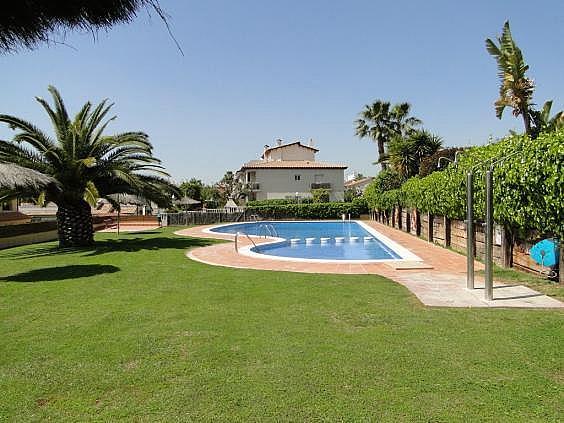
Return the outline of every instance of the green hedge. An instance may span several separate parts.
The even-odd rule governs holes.
[[[397,205],[416,208],[423,212],[460,219],[465,216],[466,175],[469,170],[474,168],[475,211],[477,218],[483,218],[485,207],[485,171],[490,163],[517,152],[517,154],[498,163],[494,168],[494,219],[510,228],[529,230],[537,230],[543,233],[550,233],[560,236],[564,236],[564,129],[558,132],[541,134],[535,141],[520,135],[510,136],[498,142],[481,147],[472,148],[459,155],[457,165],[452,164],[443,171],[433,173],[423,178],[415,177],[408,180],[397,190],[380,192],[376,186],[370,185],[364,194],[370,209],[390,210]]]
[[[275,219],[293,218],[298,219],[340,219],[343,214],[351,214],[351,217],[358,217],[362,214],[367,213],[367,206],[365,200],[361,198],[349,203],[339,202],[299,204],[284,204],[258,205],[247,205],[247,213],[260,215],[264,218]]]
[[[313,202],[313,198],[307,197],[305,198],[300,198],[300,200],[292,199],[278,199],[262,200],[250,201],[247,203],[247,207],[272,206],[275,205],[301,204],[308,204]]]

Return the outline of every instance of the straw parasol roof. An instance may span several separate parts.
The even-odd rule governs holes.
[[[56,185],[57,184],[56,180],[37,171],[23,167],[10,163],[0,163],[0,190],[19,192],[40,192],[48,186],[52,184]]]
[[[0,17],[0,53],[14,51],[22,47],[32,48],[39,42],[48,42],[52,40],[52,34],[64,33],[70,29],[76,29],[94,33],[101,29],[106,29],[116,24],[129,22],[142,10],[152,10],[168,25],[164,11],[160,7],[159,0],[50,0],[3,1]]]
[[[185,206],[196,205],[201,204],[201,202],[199,201],[186,196],[184,196],[184,197],[175,201],[175,204],[178,205],[187,205]]]
[[[121,194],[112,194],[107,196],[116,202],[120,204],[140,205],[141,206],[150,204],[148,200],[141,196],[129,194],[119,193]]]

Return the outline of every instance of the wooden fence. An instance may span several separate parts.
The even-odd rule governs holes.
[[[466,242],[467,236],[465,221],[451,219],[420,212],[416,209],[407,209],[398,207],[392,212],[374,210],[371,214],[371,219],[412,234],[434,243],[465,253],[467,248]],[[493,258],[495,263],[503,267],[516,267],[524,270],[536,272],[547,271],[531,259],[528,251],[540,238],[534,234],[530,234],[529,239],[511,239],[510,235],[502,225],[494,225],[494,234]],[[483,225],[479,222],[474,225],[475,231],[475,240],[474,251],[477,258],[484,260],[485,256],[485,234]]]

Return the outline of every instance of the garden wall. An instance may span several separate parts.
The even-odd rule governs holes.
[[[57,222],[53,220],[46,221],[0,226],[0,249],[36,243],[58,240],[57,226]],[[93,228],[95,231],[104,229],[110,226],[115,217],[111,216],[93,216]],[[156,216],[129,216],[121,219],[123,224],[137,224],[142,217],[144,221],[154,221],[155,225],[158,222]]]
[[[57,225],[56,221],[49,221],[51,222],[27,223],[0,227],[0,249],[29,244],[57,240]]]

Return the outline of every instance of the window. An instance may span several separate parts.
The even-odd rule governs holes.
[[[294,180],[296,181],[300,181],[301,179],[301,175],[297,174],[295,175],[294,176]]]

